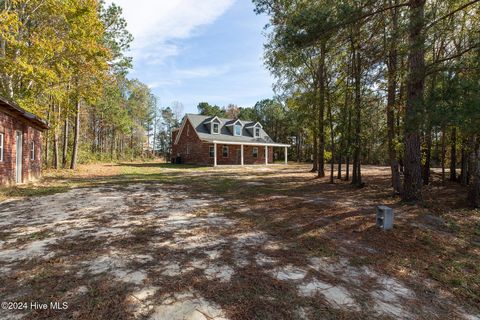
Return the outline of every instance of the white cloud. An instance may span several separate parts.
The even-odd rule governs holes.
[[[166,79],[153,81],[148,83],[148,86],[152,89],[168,86],[180,86],[186,80],[201,78],[218,77],[225,74],[230,71],[231,68],[226,65],[224,66],[204,66],[196,67],[188,69],[174,69],[170,71],[170,76]]]
[[[137,59],[148,60],[149,63],[158,64],[162,63],[167,57],[179,54],[180,50],[177,45],[170,41],[177,39],[184,39],[192,36],[198,27],[212,23],[232,6],[235,0],[121,0],[110,0],[123,8],[123,15],[127,21],[127,28],[133,35],[135,39],[132,45],[132,55]]]
[[[189,69],[181,69],[174,71],[174,75],[179,79],[192,79],[197,78],[216,77],[225,74],[230,70],[230,66],[203,66],[201,67],[197,67]]]
[[[176,85],[180,85],[181,83],[181,81],[176,79],[172,79],[172,80],[167,79],[165,80],[154,81],[147,84],[147,86],[151,89],[161,88],[162,87]]]

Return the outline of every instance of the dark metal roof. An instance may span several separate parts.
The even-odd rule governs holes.
[[[186,116],[190,121],[200,139],[208,142],[217,141],[221,141],[238,143],[242,142],[247,143],[255,143],[272,145],[276,144],[262,128],[260,128],[260,138],[255,138],[253,130],[246,129],[256,124],[256,122],[240,120],[241,119],[233,119],[219,118],[220,122],[220,134],[211,134],[207,124],[213,117],[194,114],[187,114]],[[231,130],[227,129],[227,124],[231,124],[239,120],[242,125],[242,136],[237,136],[233,135]],[[283,145],[282,143],[277,145]]]
[[[33,125],[37,127],[43,131],[50,128],[47,122],[39,117],[25,110],[12,101],[0,95],[0,112],[3,107],[16,115],[23,118]]]

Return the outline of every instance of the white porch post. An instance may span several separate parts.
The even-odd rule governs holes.
[[[241,148],[241,166],[245,165],[244,164],[244,146],[242,143]]]
[[[218,166],[217,165],[217,145],[218,144],[214,143],[214,167]]]
[[[265,165],[268,165],[268,146],[265,146]]]
[[[288,154],[287,147],[284,148],[285,163],[286,164],[288,164]]]

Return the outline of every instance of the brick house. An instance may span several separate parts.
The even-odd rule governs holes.
[[[14,103],[0,96],[0,185],[6,185],[17,184],[34,180],[40,177],[41,172],[42,158],[41,152],[42,148],[42,132],[48,128],[47,123],[36,116],[26,111]]]
[[[286,149],[291,145],[277,143],[273,141],[263,129],[262,125],[257,122],[245,121],[238,119],[230,119],[192,114],[187,114],[183,119],[182,123],[179,129],[173,130],[172,135],[172,160],[179,159],[181,163],[203,165],[241,165],[264,164],[273,163],[273,148],[283,148],[285,156],[285,163],[287,163],[288,154]]]

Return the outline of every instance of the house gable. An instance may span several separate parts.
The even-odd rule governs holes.
[[[199,135],[198,137],[197,131],[193,126],[187,116],[185,116],[179,129],[176,129],[172,130],[172,137],[173,145],[178,144],[181,137],[184,131],[185,129],[186,131],[188,136],[192,134],[195,134],[200,141]]]

